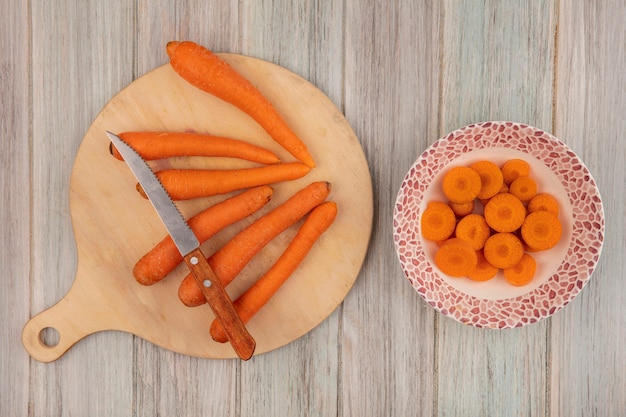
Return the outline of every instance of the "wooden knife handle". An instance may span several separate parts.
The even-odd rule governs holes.
[[[246,329],[245,325],[236,311],[231,300],[225,290],[221,282],[214,273],[201,250],[198,248],[183,257],[207,301],[228,337],[233,348],[239,357],[244,360],[248,360],[253,354],[256,346],[256,342]]]

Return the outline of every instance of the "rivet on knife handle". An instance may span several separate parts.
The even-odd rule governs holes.
[[[201,250],[197,248],[186,255],[184,258],[196,281],[212,309],[217,319],[225,331],[233,348],[241,359],[248,360],[253,354],[256,346],[256,342],[249,333],[240,317],[234,307],[220,280],[215,274],[208,263]]]

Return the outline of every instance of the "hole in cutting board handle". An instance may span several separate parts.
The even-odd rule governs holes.
[[[42,346],[51,348],[57,346],[60,340],[60,335],[58,330],[52,327],[44,327],[39,333],[39,339],[42,345]]]

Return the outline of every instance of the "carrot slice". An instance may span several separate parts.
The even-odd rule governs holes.
[[[489,263],[486,259],[482,250],[476,251],[477,257],[477,262],[476,267],[467,274],[468,278],[474,281],[485,281],[489,280],[493,278],[497,275],[498,269]]]
[[[321,204],[312,210],[288,246],[271,268],[248,289],[234,301],[234,307],[244,323],[248,323],[253,316],[268,302],[302,262],[318,239],[332,224],[337,214],[337,203],[329,201]],[[229,341],[218,320],[214,320],[211,325],[210,334],[215,341],[222,343]]]
[[[312,183],[296,193],[286,201],[255,221],[236,235],[221,248],[208,258],[209,263],[216,275],[222,282],[223,287],[227,286],[258,252],[275,237],[302,218],[314,208],[323,202],[330,193],[330,182],[319,181]],[[188,273],[179,286],[179,298],[186,306],[196,306],[207,302],[192,275]]]
[[[471,201],[476,198],[481,188],[481,180],[479,174],[474,170],[468,167],[462,166],[458,166],[451,169],[444,175],[442,187],[444,195],[451,201],[458,203],[465,203]]]
[[[473,212],[475,207],[475,199],[465,203],[456,203],[451,201],[447,203],[457,217],[462,217],[467,215]]]
[[[311,168],[316,165],[306,146],[293,131],[273,106],[253,84],[222,59],[206,48],[193,42],[187,41],[181,42],[171,41],[166,45],[166,50],[169,57],[171,67],[184,79],[192,85],[221,99],[237,107],[250,116],[278,143],[296,158]]]
[[[272,164],[280,162],[279,158],[273,153],[266,149],[241,140],[204,134],[187,132],[123,132],[118,135],[146,160],[154,160],[172,157],[189,156],[224,157],[237,158],[265,164]],[[121,156],[111,143],[109,150],[115,158],[122,160]]]
[[[545,210],[553,213],[558,216],[559,210],[559,206],[558,202],[555,197],[550,194],[546,193],[537,193],[529,202],[527,208],[529,212],[532,212],[540,210]]]
[[[157,172],[157,176],[173,200],[185,200],[216,195],[252,187],[296,179],[304,176],[311,171],[309,167],[301,163],[284,163],[252,168],[225,170],[181,169],[168,169]],[[137,191],[146,199],[145,193],[138,184]]]
[[[464,217],[457,223],[455,231],[455,237],[459,238],[466,241],[471,244],[472,248],[477,251],[483,248],[485,242],[491,233],[491,230],[485,219],[482,215],[473,213]]]
[[[486,204],[484,208],[484,216],[490,227],[499,232],[512,232],[516,230],[523,224],[526,214],[526,210],[519,198],[509,193],[500,193],[492,197]]]
[[[428,203],[427,207],[422,214],[420,223],[421,227],[421,232],[424,239],[435,241],[441,241],[447,239],[454,231],[456,223],[456,218],[451,208],[443,202],[435,201]]]
[[[521,228],[521,234],[524,241],[529,247],[535,250],[544,250],[552,248],[559,242],[562,232],[562,226],[558,218],[554,213],[544,210],[539,210],[531,213],[527,216]]]
[[[521,259],[524,253],[524,246],[518,237],[511,233],[497,233],[490,236],[485,243],[484,248],[484,255],[487,261],[494,267],[503,269],[515,266]]]
[[[468,271],[472,271],[476,267],[477,261],[477,257],[476,252],[469,243],[461,239],[455,238],[451,238],[442,244],[436,253],[434,261],[438,268],[445,274],[454,277],[463,277],[467,275]]]
[[[273,196],[273,189],[268,186],[260,186],[243,192],[235,196],[211,206],[192,217],[188,221],[189,226],[197,237],[199,242],[203,243],[220,230],[254,213],[266,204]],[[136,263],[133,269],[133,275],[141,285],[151,285],[161,280],[178,266],[183,260],[182,256],[172,240],[171,236],[167,235],[164,239],[155,246]]]
[[[507,184],[511,184],[517,177],[522,176],[530,176],[530,168],[529,164],[525,161],[521,159],[510,159],[504,163],[501,169],[503,176],[504,182]]]
[[[524,286],[531,282],[534,277],[536,269],[536,260],[529,254],[525,252],[520,261],[513,267],[504,269],[503,272],[505,279],[511,284],[517,286]]]
[[[527,176],[519,176],[509,185],[509,192],[517,197],[524,203],[529,201],[536,195],[537,191],[537,186],[534,180]]]
[[[498,193],[501,190],[504,183],[502,171],[500,169],[496,164],[490,161],[483,160],[471,164],[470,168],[474,169],[479,175],[481,180],[481,188],[477,196],[478,199],[486,199],[491,197]]]

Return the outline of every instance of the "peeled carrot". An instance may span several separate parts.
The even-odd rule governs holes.
[[[462,277],[467,275],[467,273],[475,268],[477,263],[477,256],[475,251],[468,242],[457,238],[452,238],[445,241],[436,252],[434,261],[438,268],[445,274],[454,277]]]
[[[528,163],[524,160],[515,158],[506,161],[501,168],[503,175],[504,182],[507,184],[511,184],[518,176],[530,176],[530,167]]]
[[[555,197],[550,194],[546,193],[537,193],[529,202],[527,208],[529,212],[532,212],[540,210],[545,210],[553,213],[558,216],[559,210],[559,206],[558,202]]]
[[[226,170],[180,169],[169,169],[156,172],[157,176],[173,200],[185,200],[227,193],[233,191],[262,185],[266,185],[302,177],[311,170],[307,165],[298,162],[269,165],[260,167]],[[145,199],[145,194],[138,184],[137,189]]]
[[[481,180],[479,174],[474,170],[468,167],[462,166],[458,166],[451,169],[444,175],[443,180],[442,189],[445,196],[451,201],[458,203],[463,203],[471,201],[476,198],[481,188]]]
[[[484,216],[490,227],[499,232],[512,232],[516,230],[523,224],[526,214],[526,209],[520,200],[512,194],[508,193],[499,193],[492,197],[486,204],[484,208]]]
[[[263,207],[273,196],[273,189],[268,186],[260,186],[243,192],[235,196],[214,205],[197,214],[189,219],[188,223],[200,243],[204,242],[220,230],[248,216]],[[181,263],[183,259],[171,237],[168,235],[141,258],[134,266],[133,274],[137,281],[143,285],[151,285],[161,280]]]
[[[187,132],[124,132],[118,135],[146,160],[151,160],[181,156],[196,156],[237,158],[265,164],[272,164],[280,162],[279,158],[271,151],[241,140],[204,134]],[[110,151],[117,159],[122,160],[121,156],[111,143]]]
[[[448,204],[454,213],[458,217],[462,217],[469,214],[473,212],[475,207],[475,199],[465,203],[457,203],[450,201]]]
[[[510,184],[509,188],[509,192],[517,197],[524,203],[529,202],[536,194],[537,190],[537,186],[534,180],[527,176],[519,176]]]
[[[329,201],[321,204],[312,210],[286,249],[270,269],[239,297],[233,303],[243,322],[247,323],[271,298],[294,272],[304,259],[320,236],[328,229],[335,219],[337,212],[337,203]],[[214,320],[210,329],[210,334],[215,341],[223,343],[228,341],[227,337],[218,321]]]
[[[521,259],[524,253],[524,246],[518,237],[511,233],[495,233],[489,237],[485,243],[483,252],[486,259],[492,266],[503,269],[515,266]]]
[[[459,238],[468,242],[475,251],[482,249],[486,240],[491,235],[491,230],[484,217],[480,214],[472,213],[462,218],[457,224],[455,230],[455,237]]]
[[[477,256],[477,262],[476,267],[472,270],[468,272],[467,277],[474,281],[485,281],[489,280],[493,278],[497,275],[498,269],[489,263],[486,259],[482,250],[476,252]]]
[[[486,199],[490,198],[499,192],[504,184],[502,171],[500,169],[496,164],[490,161],[482,160],[471,164],[470,168],[474,170],[479,174],[481,181],[481,187],[477,197],[479,199]]]
[[[503,274],[506,280],[511,284],[517,286],[521,286],[526,285],[531,282],[535,274],[536,268],[536,260],[529,254],[525,252],[522,258],[514,267],[503,269]]]
[[[554,213],[544,210],[539,210],[531,213],[527,216],[521,228],[521,234],[524,241],[529,247],[535,250],[545,250],[554,247],[560,239],[562,232],[562,227],[558,218]]]
[[[256,87],[218,56],[202,46],[190,41],[179,42],[172,41],[167,44],[166,49],[172,67],[181,77],[194,86],[232,104],[249,115],[266,130],[269,135],[296,158],[310,167],[314,167],[315,163],[306,146],[287,124],[273,106]]]
[[[330,182],[318,181],[311,184],[299,191],[286,201],[258,219],[236,235],[221,248],[208,258],[209,263],[216,275],[222,282],[222,286],[227,286],[253,257],[257,253],[276,236],[298,221],[318,205],[322,203],[330,193]],[[188,306],[196,306],[206,302],[201,291],[192,275],[188,274],[183,280],[180,285],[178,294],[181,301]]]
[[[456,218],[451,208],[445,203],[437,201],[429,202],[421,217],[420,223],[421,229],[421,233],[425,240],[440,241],[447,239],[454,231],[456,223]]]

